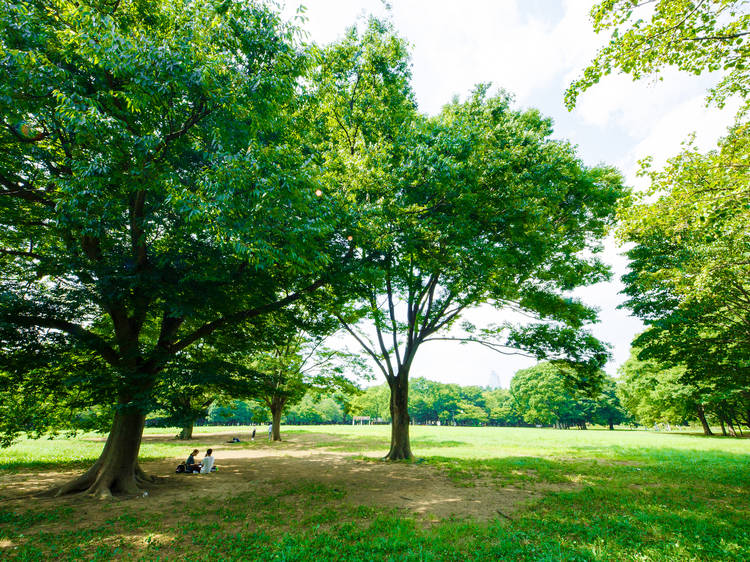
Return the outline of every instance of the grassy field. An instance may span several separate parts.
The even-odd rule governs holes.
[[[138,558],[149,560],[178,559],[323,560],[750,560],[750,440],[638,431],[567,431],[547,429],[413,427],[412,446],[418,460],[386,467],[376,458],[387,450],[388,426],[284,428],[285,442],[268,444],[263,426],[255,443],[246,442],[248,428],[224,428],[225,435],[238,434],[244,442],[232,451],[233,465],[226,450],[216,453],[220,466],[227,465],[225,488],[220,488],[220,480],[195,477],[186,489],[173,474],[147,498],[38,500],[18,499],[18,490],[82,468],[96,458],[103,444],[95,436],[22,442],[3,452],[0,462],[0,490],[5,508],[0,514],[0,558],[31,560],[47,558],[82,559]],[[390,484],[384,481],[381,492],[357,494],[357,478],[376,477],[383,468],[391,479],[425,491],[445,480],[458,498],[471,497],[478,507],[504,490],[528,493],[524,502],[497,511],[495,517],[448,516],[412,510],[419,497],[405,497],[402,506],[384,501]],[[216,444],[215,428],[199,428],[190,446],[171,439],[175,432],[149,429],[142,448],[142,461],[147,471],[165,471],[193,445],[201,450]],[[255,471],[245,487],[242,471]],[[293,464],[297,472],[285,478]]]

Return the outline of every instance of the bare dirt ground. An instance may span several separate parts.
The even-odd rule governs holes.
[[[215,434],[210,436],[200,435],[200,440],[215,439],[214,454],[219,471],[208,475],[175,474],[174,470],[181,458],[171,458],[142,464],[146,472],[160,477],[158,485],[149,490],[147,497],[117,498],[113,501],[138,502],[138,509],[154,513],[173,514],[185,505],[209,501],[216,504],[244,492],[269,493],[302,484],[321,484],[342,491],[341,500],[353,505],[365,505],[401,509],[412,512],[427,522],[452,517],[485,520],[511,516],[540,496],[542,489],[502,487],[483,478],[458,486],[435,467],[413,463],[388,463],[357,458],[360,454],[325,450],[324,435],[311,434],[293,435],[280,444],[257,441],[251,445],[225,443],[233,434]],[[22,511],[53,502],[57,505],[74,504],[80,507],[81,498],[62,498],[29,502],[29,495],[63,482],[77,474],[73,471],[56,471],[44,470],[0,475],[0,497],[5,509]],[[91,523],[111,515],[106,501],[90,500],[86,508],[86,517]],[[145,436],[144,440],[164,440],[165,436]],[[364,452],[373,458],[383,451]],[[185,447],[187,452],[191,447],[188,442]]]

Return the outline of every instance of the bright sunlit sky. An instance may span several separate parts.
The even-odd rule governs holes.
[[[518,108],[534,107],[555,120],[555,137],[571,140],[588,166],[604,163],[619,167],[631,187],[644,188],[644,179],[636,177],[639,160],[650,155],[658,166],[679,151],[681,143],[694,131],[700,147],[709,150],[731,121],[737,107],[720,110],[705,107],[705,91],[713,82],[710,77],[698,77],[666,72],[663,81],[632,82],[628,76],[609,76],[579,98],[577,109],[568,113],[563,104],[563,92],[609,37],[594,35],[588,15],[592,0],[392,0],[389,12],[381,0],[286,0],[286,13],[291,17],[302,2],[306,8],[304,28],[313,42],[326,43],[339,39],[346,28],[368,14],[390,17],[399,33],[412,45],[413,83],[420,111],[433,115],[456,94],[463,100],[476,83],[489,82],[514,94]],[[507,387],[514,372],[534,364],[535,360],[501,355],[477,345],[431,342],[420,348],[411,371],[411,378],[422,376],[440,382]],[[581,289],[575,295],[600,309],[600,322],[590,328],[597,337],[611,344],[613,357],[606,369],[612,376],[628,357],[631,338],[643,328],[639,321],[617,307],[623,300],[619,280],[627,264],[613,240],[607,240],[605,258],[613,267],[613,281]],[[503,312],[483,308],[467,316],[477,323],[503,321]]]

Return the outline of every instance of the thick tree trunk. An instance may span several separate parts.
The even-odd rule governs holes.
[[[280,428],[280,422],[284,404],[284,401],[278,398],[274,397],[271,403],[272,425],[272,441],[281,441]]]
[[[713,434],[708,424],[705,416],[705,412],[702,404],[697,404],[697,414],[702,425],[703,429],[704,435],[708,436],[712,436]]]
[[[184,440],[188,440],[192,439],[194,424],[193,419],[184,423],[180,433],[177,435],[177,439]]]
[[[110,432],[101,455],[94,465],[84,474],[60,486],[47,491],[44,495],[56,497],[67,494],[85,491],[98,497],[108,497],[114,494],[142,494],[142,484],[153,483],[155,479],[147,476],[140,468],[137,461],[145,420],[145,412],[122,409],[116,412]]]
[[[612,421],[610,419],[608,426],[609,424],[609,430],[612,431],[614,430],[614,425]]]
[[[723,436],[727,436],[727,433],[724,421],[722,417],[719,417],[719,420]]]
[[[413,457],[410,447],[409,432],[409,425],[410,419],[408,411],[408,372],[402,372],[396,377],[388,381],[391,392],[390,406],[391,420],[391,444],[389,453],[385,457],[386,460],[397,460],[412,459]]]

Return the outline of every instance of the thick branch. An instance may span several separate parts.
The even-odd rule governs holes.
[[[106,343],[104,339],[97,335],[85,329],[81,326],[64,320],[40,316],[18,316],[13,318],[13,321],[20,326],[32,327],[33,326],[58,330],[69,334],[87,345],[93,350],[97,352],[108,362],[113,365],[117,365],[120,359],[116,351]]]
[[[298,300],[307,294],[312,292],[321,287],[327,283],[326,279],[321,278],[303,289],[284,298],[268,304],[258,307],[244,310],[204,324],[202,326],[172,345],[167,348],[171,353],[175,353],[187,347],[196,341],[209,335],[222,327],[238,324],[262,314],[278,310]]]
[[[422,342],[437,341],[456,341],[454,342],[476,343],[486,347],[498,353],[505,355],[516,355],[526,357],[534,357],[533,355],[511,347],[503,345],[472,338],[442,337],[431,337],[424,340]],[[503,348],[513,350],[515,351],[503,351]]]
[[[340,321],[343,327],[351,334],[374,361],[378,367],[383,373],[387,380],[390,380],[394,374],[388,372],[388,371],[383,365],[379,357],[348,324],[343,320],[341,316],[336,314],[336,318]]]

